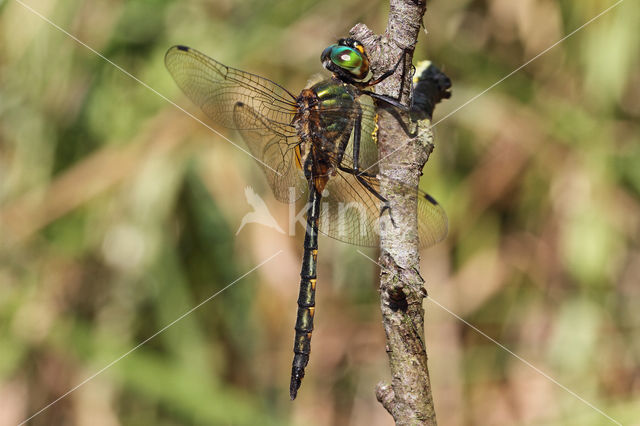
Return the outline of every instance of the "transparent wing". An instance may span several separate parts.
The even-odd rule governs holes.
[[[373,177],[363,177],[366,186],[360,183],[352,173],[338,172],[328,183],[322,201],[320,224],[320,231],[326,235],[341,241],[362,246],[379,246],[379,222],[381,211],[381,201],[373,192],[379,193],[380,187],[378,179]],[[429,247],[441,241],[446,237],[448,229],[448,221],[444,209],[429,195],[419,190],[406,188],[416,192],[417,200],[418,233],[421,248]],[[398,186],[403,187],[402,182]]]
[[[265,78],[226,66],[193,49],[183,46],[173,46],[165,55],[166,66],[179,87],[215,124],[239,131],[253,156],[259,160],[276,198],[285,202],[292,202],[289,186],[294,188],[294,198],[303,194],[300,187],[306,185],[304,177],[296,167],[295,150],[298,140],[295,129],[291,123],[296,111],[295,97],[283,87]]]
[[[261,165],[276,198],[280,201],[287,203],[293,203],[306,193],[308,184],[295,155],[295,148],[298,143],[297,135],[277,132],[265,122],[265,118],[250,107],[243,104],[237,104],[234,113],[234,120],[236,127],[254,155],[264,161]],[[271,168],[264,166],[269,164]]]
[[[183,46],[174,46],[168,50],[165,56],[165,65],[178,85],[187,96],[204,111],[206,115],[216,123],[224,127],[236,129],[236,123],[233,118],[235,105],[239,103],[249,106],[264,118],[266,123],[277,128],[291,132],[295,131],[290,124],[296,109],[295,96],[281,86],[265,78],[226,66],[194,49]]]
[[[374,103],[369,96],[359,96],[362,113],[360,143],[358,158],[359,170],[369,176],[362,176],[362,184],[353,173],[339,171],[329,179],[323,199],[320,231],[333,238],[352,244],[364,246],[379,246],[379,223],[382,201],[375,195],[380,193],[380,184],[376,177],[378,173],[377,114]],[[417,189],[405,188],[403,183],[395,183],[407,193],[415,192],[417,199],[418,232],[421,248],[432,246],[445,238],[448,231],[448,220],[444,210],[433,197]],[[340,165],[347,170],[354,168],[354,132],[351,136]]]

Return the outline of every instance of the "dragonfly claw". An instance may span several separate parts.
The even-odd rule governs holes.
[[[380,217],[388,210],[389,217],[391,222],[393,226],[397,228],[397,226],[393,217],[390,205],[388,201],[383,202],[383,206],[380,213]]]

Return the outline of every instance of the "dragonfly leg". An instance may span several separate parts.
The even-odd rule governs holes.
[[[417,127],[413,130],[411,130],[406,122],[401,115],[400,112],[409,112],[410,109],[394,100],[395,103],[388,102],[386,98],[392,99],[394,98],[387,97],[381,100],[389,105],[381,107],[389,112],[397,121],[400,125],[404,133],[408,136],[412,138],[418,135],[418,131]],[[375,99],[381,99],[382,95],[378,95],[374,93],[366,92],[362,92],[368,95]]]
[[[358,176],[362,177],[371,178],[376,178],[376,175],[371,173],[362,171],[356,170],[355,169],[342,166],[337,167],[342,171],[346,173],[351,174],[358,178]],[[380,196],[375,194],[378,194],[374,191],[376,190],[371,190],[373,194],[382,201],[386,201]],[[369,190],[368,186],[367,189]]]
[[[386,198],[385,198],[362,177],[362,175],[355,175],[355,176],[359,183],[363,185],[366,189],[380,200],[383,202],[382,207],[380,213],[380,218],[388,210],[389,217],[393,226],[397,227],[394,219],[392,214],[392,210],[390,204]]]
[[[406,51],[403,51],[402,55],[398,61],[392,69],[386,71],[380,76],[376,80],[371,79],[367,82],[363,83],[364,87],[370,87],[375,85],[381,82],[395,73],[397,69],[401,62],[404,63],[406,59]]]
[[[384,213],[384,212],[388,210],[389,217],[393,226],[396,228],[397,228],[397,226],[393,217],[392,212],[390,205],[388,201],[383,202],[383,206],[380,213],[380,216],[381,218]]]
[[[403,63],[403,71],[402,82],[404,82],[404,64],[406,60],[407,52],[403,50],[403,53],[398,61],[392,69],[388,70],[375,80],[370,80],[363,83],[354,82],[354,85],[360,90],[361,94],[364,94],[393,106],[403,111],[409,111],[408,107],[399,102],[399,98],[395,98],[388,95],[383,95],[368,91],[362,90],[362,89],[376,85],[395,73],[400,63]],[[412,64],[412,73],[414,69]],[[402,86],[400,90],[402,92]]]
[[[390,205],[387,199],[382,196],[375,188],[373,188],[365,178],[375,178],[375,176],[369,173],[363,172],[357,172],[354,169],[341,166],[338,169],[346,173],[352,174],[358,181],[361,185],[365,187],[368,191],[382,202],[382,207],[380,213],[380,218],[388,210],[390,221],[395,228],[397,226],[393,217]]]
[[[406,51],[402,51],[404,52],[392,69],[386,71],[376,79],[372,78],[366,81],[359,81],[346,74],[340,74],[339,77],[342,80],[356,87],[361,90],[378,84],[395,73],[400,63],[404,63],[406,55]]]
[[[417,126],[415,130],[411,130],[399,112],[407,113],[411,111],[410,107],[404,105],[394,98],[387,95],[383,95],[368,91],[361,91],[360,93],[368,96],[377,101],[379,101],[387,105],[381,106],[383,108],[393,115],[401,126],[405,134],[410,137],[414,137],[417,136]],[[354,139],[354,152],[356,147]],[[354,154],[354,162],[357,157]]]
[[[404,66],[408,52],[405,50],[398,61],[392,69],[388,70],[375,80],[370,80],[363,83],[355,84],[360,90],[362,94],[364,94],[393,106],[403,111],[409,111],[409,107],[406,106],[399,102],[399,97],[397,98],[387,95],[375,94],[377,93],[362,90],[362,89],[376,85],[395,73],[401,62],[403,65],[403,73],[401,81],[400,93],[402,92],[405,78],[405,66]],[[415,67],[411,63],[411,76],[415,71]]]
[[[362,113],[361,108],[358,108],[358,112],[354,122],[353,139],[353,174],[358,176],[359,172],[359,156],[361,137]]]
[[[367,95],[376,100],[378,100],[396,108],[404,112],[410,111],[409,107],[401,103],[395,98],[391,96],[379,94],[372,92],[367,91],[363,91],[360,93]]]

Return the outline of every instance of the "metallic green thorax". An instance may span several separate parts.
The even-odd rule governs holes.
[[[329,79],[316,84],[310,88],[303,90],[297,100],[298,111],[293,121],[300,139],[300,162],[307,178],[315,184],[317,190],[322,193],[327,180],[332,174],[341,161],[352,131],[355,118],[360,110],[355,90],[349,86],[336,79]]]

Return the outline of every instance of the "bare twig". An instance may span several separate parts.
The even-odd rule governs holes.
[[[400,182],[417,187],[422,169],[433,148],[429,125],[420,126],[418,135],[412,138],[405,133],[396,119],[384,110],[380,110],[378,141],[381,161],[380,170],[382,195],[389,201],[395,226],[383,215],[381,234],[381,253],[379,261],[381,268],[381,306],[392,377],[392,384],[380,383],[376,391],[377,398],[390,413],[398,425],[436,425],[436,420],[427,365],[427,357],[424,337],[423,282],[418,271],[419,261],[415,194],[399,193],[391,182]],[[378,36],[360,23],[351,30],[351,35],[364,45],[371,60],[373,72],[379,74],[392,67],[405,54],[405,60],[393,75],[376,86],[376,92],[393,97],[407,106],[409,100],[412,57],[426,7],[425,0],[390,0],[390,11],[388,25],[384,35]]]

